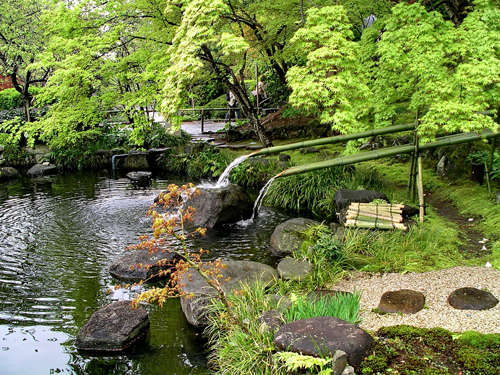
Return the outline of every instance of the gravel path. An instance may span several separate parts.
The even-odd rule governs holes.
[[[472,287],[489,291],[500,301],[500,271],[485,267],[457,267],[449,269],[422,273],[410,273],[402,274],[398,273],[378,274],[355,273],[348,279],[335,284],[332,289],[348,291],[362,291],[360,315],[362,320],[359,326],[368,331],[375,331],[384,326],[403,324],[426,328],[441,327],[454,332],[460,332],[472,330],[484,333],[500,333],[500,303],[492,309],[479,311],[475,310],[458,310],[451,307],[447,302],[448,295],[455,290],[464,287]],[[383,315],[371,312],[378,304],[383,293],[401,289],[410,289],[422,292],[426,299],[426,308],[414,314],[387,314]]]

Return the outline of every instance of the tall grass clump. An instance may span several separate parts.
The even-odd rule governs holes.
[[[312,297],[292,295],[290,307],[285,312],[285,317],[288,322],[315,317],[330,316],[338,318],[353,324],[357,324],[360,322],[359,315],[359,311],[361,295],[358,291],[352,294],[344,293],[339,293],[334,296],[324,296],[312,298]]]
[[[245,329],[232,321],[220,299],[213,299],[208,308],[209,324],[204,333],[208,337],[211,353],[208,359],[215,374],[248,375],[281,375],[290,374],[281,357],[277,355],[273,342],[274,334],[271,330],[260,325],[258,318],[263,311],[276,310],[282,312],[283,323],[288,323],[298,319],[303,319],[321,316],[333,316],[354,323],[359,322],[359,307],[360,293],[331,297],[312,299],[292,293],[290,299],[285,298],[277,299],[275,293],[279,290],[276,286],[268,289],[264,283],[258,282],[250,284],[241,284],[241,289],[227,294],[228,299],[237,318],[246,325]],[[313,375],[318,372],[308,372]]]
[[[333,199],[336,190],[344,188],[357,190],[360,189],[372,189],[376,190],[381,187],[381,183],[373,173],[365,173],[356,171],[352,166],[344,166],[342,167],[333,167],[276,179],[270,187],[265,199],[266,204],[296,211],[310,211],[319,216],[330,218],[335,216],[336,211]]]

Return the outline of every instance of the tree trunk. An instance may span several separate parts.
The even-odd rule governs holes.
[[[468,14],[474,10],[473,4],[467,0],[446,0],[441,3],[445,9],[456,27],[459,27]]]

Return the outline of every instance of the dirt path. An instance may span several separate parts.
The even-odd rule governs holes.
[[[466,217],[460,214],[460,213],[450,200],[443,200],[429,193],[426,196],[426,203],[436,210],[437,214],[441,217],[457,225],[462,242],[458,248],[460,252],[467,259],[479,257],[486,255],[491,254],[491,250],[482,250],[485,244],[483,243],[484,235],[475,228],[480,219],[476,217]]]

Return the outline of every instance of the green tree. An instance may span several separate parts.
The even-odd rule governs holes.
[[[498,126],[491,117],[479,113],[488,109],[496,111],[500,104],[499,65],[500,10],[489,0],[476,0],[475,11],[469,14],[457,29],[451,21],[445,21],[440,13],[433,11],[429,12],[420,4],[400,4],[394,7],[391,15],[377,22],[376,26],[363,34],[364,55],[366,66],[372,79],[370,85],[374,94],[372,103],[376,126],[382,127],[392,123],[403,107],[420,114],[421,123],[418,129],[423,141],[432,140],[437,133],[481,131],[485,129],[497,130]],[[376,43],[379,28],[385,31]]]
[[[45,83],[49,73],[50,69],[41,65],[36,68],[30,66],[38,60],[40,53],[45,49],[45,42],[41,25],[42,3],[38,0],[0,0],[0,72],[10,78],[14,87],[21,95],[25,108],[27,120],[31,121],[29,109],[33,98],[30,92],[30,86],[39,83]]]
[[[323,123],[330,123],[336,129],[344,133],[351,132],[359,126],[358,120],[364,113],[362,103],[371,94],[367,84],[368,80],[361,68],[358,44],[352,40],[354,36],[345,9],[340,5],[320,8],[312,8],[307,11],[307,20],[305,26],[297,31],[293,39],[295,50],[305,52],[307,61],[305,66],[296,66],[290,69],[287,75],[289,84],[293,91],[289,100],[293,106],[304,108],[317,115]]]

